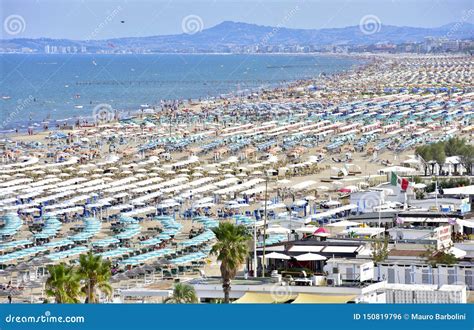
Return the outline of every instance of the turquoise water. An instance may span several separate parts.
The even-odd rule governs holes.
[[[193,99],[213,97],[237,91],[244,93],[256,88],[277,86],[290,81],[315,77],[322,73],[333,73],[348,69],[358,63],[354,59],[319,56],[283,55],[183,55],[176,54],[152,55],[79,55],[75,54],[45,55],[4,54],[1,58],[0,107],[0,130],[37,124],[44,120],[89,118],[96,104],[106,103],[119,110],[130,111],[137,110],[143,104],[156,105],[163,99]]]

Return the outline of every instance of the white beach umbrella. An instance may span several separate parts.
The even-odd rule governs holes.
[[[323,261],[327,259],[327,258],[321,255],[313,253],[304,253],[306,254],[302,254],[295,257],[296,260],[301,261]]]
[[[286,260],[290,260],[291,258],[290,256],[280,253],[275,252],[271,252],[264,257],[267,259],[275,259]],[[263,256],[260,256],[260,258],[263,258]]]

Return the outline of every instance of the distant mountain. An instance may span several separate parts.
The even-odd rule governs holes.
[[[398,44],[408,42],[421,42],[427,37],[458,39],[474,39],[474,25],[469,23],[453,23],[435,28],[401,27],[388,25],[376,26],[376,32],[364,33],[360,26],[351,26],[343,28],[309,29],[298,29],[282,28],[228,21],[225,21],[215,26],[194,34],[185,34],[139,37],[132,37],[89,41],[58,39],[16,39],[0,40],[0,48],[11,48],[18,49],[24,47],[43,52],[46,45],[54,46],[75,47],[86,46],[88,51],[94,52],[103,50],[124,51],[128,50],[158,52],[191,52],[228,51],[237,47],[262,46],[290,46],[299,45],[316,47],[330,45],[365,45],[386,42]]]

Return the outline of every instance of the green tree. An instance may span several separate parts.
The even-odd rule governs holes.
[[[454,254],[448,251],[450,250],[446,249],[442,249],[438,250],[437,249],[430,246],[426,248],[426,251],[423,256],[427,259],[428,263],[433,267],[435,267],[440,264],[445,265],[451,265],[457,263],[458,261]]]
[[[467,144],[465,139],[461,138],[454,137],[447,140],[444,146],[446,156],[450,157],[453,156],[458,156],[461,154],[462,150],[466,144]]]
[[[472,170],[474,163],[474,145],[470,145],[466,144],[461,150],[459,156],[461,164],[465,167],[468,175],[472,175]]]
[[[371,254],[372,259],[375,264],[382,262],[387,259],[389,252],[388,248],[389,242],[388,237],[384,238],[386,239],[375,239],[371,244],[372,253]]]
[[[440,172],[447,157],[455,156],[459,156],[461,164],[465,167],[469,176],[472,172],[472,168],[474,164],[474,145],[469,144],[466,139],[460,138],[451,138],[445,142],[441,142],[420,146],[415,149],[415,153],[423,158],[427,162],[434,161],[440,166]],[[431,163],[431,174],[433,174],[434,167],[435,163]],[[424,164],[425,170],[425,175],[426,177],[428,167],[426,163]],[[458,171],[457,165],[455,165],[455,172]]]
[[[97,291],[104,293],[109,297],[112,295],[112,288],[110,284],[111,270],[111,265],[109,261],[104,261],[100,256],[96,256],[91,252],[86,254],[80,255],[78,273],[84,281],[83,291],[86,295],[86,303],[98,303]]]
[[[82,295],[80,281],[80,276],[75,272],[74,268],[63,263],[55,265],[48,265],[47,268],[49,276],[46,282],[46,295],[50,297],[54,297],[56,303],[80,303],[79,297]]]
[[[432,157],[434,161],[438,164],[440,173],[442,170],[442,166],[444,165],[446,158],[444,143],[443,142],[439,142],[431,145],[432,151]],[[432,172],[434,172],[433,169]]]
[[[217,255],[217,260],[221,262],[220,269],[223,282],[224,299],[224,303],[229,303],[229,298],[231,287],[231,280],[235,278],[237,272],[241,264],[243,264],[248,254],[248,242],[250,238],[246,231],[245,227],[241,225],[237,226],[227,222],[221,222],[218,227],[212,229],[217,239],[217,243],[213,247],[211,251],[212,254]]]
[[[423,165],[424,167],[425,176],[429,175],[428,174],[427,172],[428,170],[428,166],[426,162],[432,160],[432,151],[428,144],[423,146],[420,146],[415,149],[415,154],[420,156],[425,161]]]
[[[174,287],[172,296],[167,298],[164,302],[166,303],[179,304],[189,304],[198,303],[198,298],[196,293],[194,287],[188,284],[181,283],[177,283]]]

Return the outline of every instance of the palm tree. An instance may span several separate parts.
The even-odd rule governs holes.
[[[194,287],[188,284],[179,283],[174,286],[173,293],[173,295],[165,300],[164,302],[166,303],[179,304],[198,303],[198,298],[196,293]]]
[[[221,222],[218,227],[212,229],[217,239],[217,243],[212,248],[211,253],[217,255],[217,260],[221,262],[220,269],[223,282],[224,299],[224,303],[229,303],[229,296],[231,288],[231,280],[235,277],[239,267],[243,264],[248,254],[248,243],[249,237],[245,227],[241,225],[237,226],[227,222]]]
[[[85,282],[85,283],[82,289],[86,296],[86,303],[98,303],[98,298],[95,292],[100,291],[104,293],[109,297],[112,295],[112,288],[109,282],[111,275],[111,265],[109,261],[105,261],[99,256],[95,256],[91,251],[86,254],[80,255],[78,273]]]
[[[46,282],[46,295],[55,298],[56,303],[79,303],[79,298],[82,294],[80,290],[80,278],[74,270],[74,268],[63,263],[56,265],[48,265],[47,269],[50,274]]]

